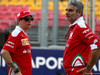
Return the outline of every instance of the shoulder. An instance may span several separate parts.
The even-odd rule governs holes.
[[[22,31],[18,30],[16,30],[16,29],[12,31],[11,36],[15,37],[19,36],[17,35]]]
[[[81,28],[87,28],[87,26],[84,20],[82,20],[78,22],[77,25]]]
[[[82,34],[90,31],[90,29],[86,23],[84,22],[86,21],[81,21],[77,23],[75,27],[75,30],[74,31],[78,34]]]

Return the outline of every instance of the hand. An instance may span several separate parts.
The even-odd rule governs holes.
[[[83,75],[88,75],[89,74],[91,70],[86,67],[83,68],[77,71],[77,73],[83,73]]]
[[[23,75],[19,72],[17,73],[14,74],[16,75]]]

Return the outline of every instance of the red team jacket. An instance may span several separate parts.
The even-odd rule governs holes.
[[[66,45],[63,58],[63,64],[64,68],[67,68],[65,69],[72,67],[82,66],[86,66],[89,60],[91,52],[91,50],[98,48],[100,48],[100,42],[98,38],[94,35],[88,26],[83,19],[83,17],[80,17],[79,19],[74,22],[74,23],[70,25],[70,33],[66,43]]]
[[[6,43],[4,44],[3,49],[8,50],[10,53],[12,59],[14,63],[18,68],[19,66],[19,68],[21,71],[22,75],[31,75],[32,71],[32,67],[31,56],[31,49],[29,40],[26,33],[18,26],[16,26],[15,30],[11,32]],[[7,75],[14,75],[12,69],[11,70],[9,66],[8,68],[8,72],[9,74]]]

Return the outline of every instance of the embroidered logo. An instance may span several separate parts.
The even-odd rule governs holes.
[[[81,55],[79,54],[77,54],[75,58],[74,58],[72,62],[71,67],[80,66],[85,65],[84,62],[84,61]]]
[[[69,37],[71,39],[73,34],[72,32]]]
[[[28,39],[27,38],[25,39],[21,39],[22,45],[29,45]]]
[[[23,53],[31,53],[31,50],[27,49],[26,50],[24,49]]]

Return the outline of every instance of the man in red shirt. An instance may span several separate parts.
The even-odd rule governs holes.
[[[66,10],[66,14],[67,20],[71,23],[69,27],[70,27],[70,32],[65,36],[68,36],[67,39],[66,45],[63,57],[63,65],[65,69],[66,73],[66,75],[88,75],[86,74],[92,75],[91,70],[91,69],[96,62],[100,54],[100,42],[98,38],[94,35],[88,26],[83,19],[83,9],[84,7],[82,2],[78,0],[69,0],[67,4]]]
[[[31,53],[31,48],[29,40],[27,34],[28,29],[31,28],[31,24],[33,20],[33,19],[35,16],[35,14],[34,14],[28,10],[24,10],[20,12],[20,14],[19,12],[17,16],[17,20],[19,24],[20,25],[16,26],[16,27],[10,34],[7,41],[6,42],[3,47],[1,53],[1,55],[4,59],[8,66],[8,75],[31,75],[32,73],[32,68]]]

